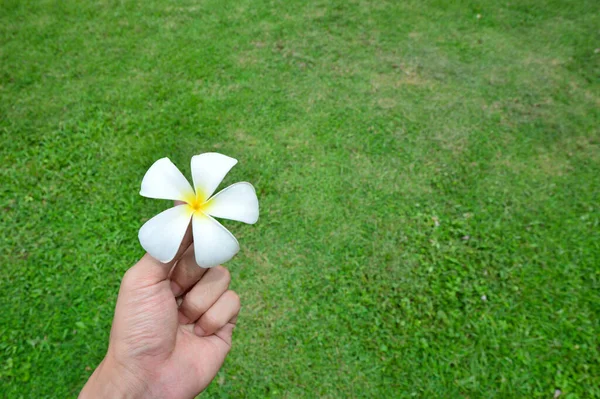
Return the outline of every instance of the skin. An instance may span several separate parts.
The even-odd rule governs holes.
[[[231,347],[233,330],[240,307],[240,300],[236,293],[228,289],[231,276],[227,269],[221,266],[209,269],[202,269],[196,265],[190,231],[189,230],[175,259],[167,264],[161,263],[147,254],[124,275],[119,292],[107,353],[80,393],[79,398],[192,398],[204,390],[215,377]]]

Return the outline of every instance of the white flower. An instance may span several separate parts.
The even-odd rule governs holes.
[[[167,158],[160,159],[153,164],[146,173],[142,181],[140,195],[151,198],[182,201],[185,203],[166,210],[146,222],[139,231],[139,239],[142,246],[150,255],[164,263],[171,261],[176,256],[191,219],[196,262],[201,267],[206,268],[213,267],[228,261],[239,251],[239,244],[235,237],[213,217],[235,220],[250,224],[254,224],[258,220],[259,212],[258,202],[254,188],[250,183],[244,182],[236,183],[211,196],[231,168],[237,163],[236,159],[217,153],[205,153],[191,157],[191,167],[194,189],[175,165]]]

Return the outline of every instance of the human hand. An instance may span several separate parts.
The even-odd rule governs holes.
[[[236,293],[228,289],[230,278],[228,270],[221,266],[209,269],[202,269],[196,265],[191,237],[188,231],[176,258],[168,264],[162,264],[147,254],[134,266],[126,272],[119,291],[107,354],[90,378],[81,392],[79,398],[191,398],[204,390],[216,375],[231,347],[232,333],[240,307],[240,300]],[[183,301],[177,298],[184,293]]]

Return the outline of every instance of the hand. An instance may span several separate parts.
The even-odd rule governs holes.
[[[209,269],[201,269],[195,262],[191,234],[187,234],[178,254],[170,264],[163,264],[146,254],[137,264],[127,271],[122,281],[115,312],[107,354],[81,391],[80,398],[190,398],[204,390],[216,375],[231,347],[232,333],[240,306],[239,298],[235,292],[228,290],[230,279],[229,271],[221,266]],[[177,298],[185,292],[182,300]]]

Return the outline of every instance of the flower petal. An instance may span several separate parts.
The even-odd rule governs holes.
[[[144,224],[139,231],[138,237],[142,246],[151,256],[164,263],[171,261],[175,256],[180,246],[192,216],[192,212],[189,206],[185,205],[179,205],[164,211],[155,216]]]
[[[254,224],[258,220],[259,214],[259,206],[258,201],[254,187],[250,183],[244,182],[238,182],[224,189],[211,198],[204,207],[204,212],[214,217],[222,218],[239,221],[250,224]]]
[[[147,171],[142,181],[140,195],[150,198],[176,200],[187,202],[195,196],[192,187],[184,176],[175,165],[171,162],[169,158],[163,158],[156,161]]]
[[[214,192],[223,179],[233,166],[237,163],[236,159],[217,153],[204,153],[192,157],[191,162],[191,168],[193,181],[196,192],[197,199],[203,202],[207,200]]]
[[[226,262],[232,258],[239,250],[239,243],[229,231],[213,218],[200,212],[195,212],[192,221],[192,226],[194,242],[194,247],[196,263],[201,267],[206,268],[213,267]]]

